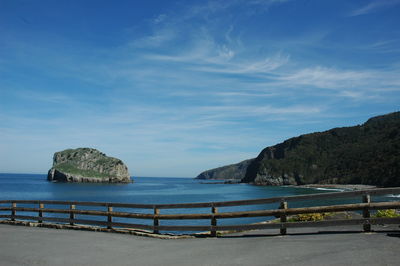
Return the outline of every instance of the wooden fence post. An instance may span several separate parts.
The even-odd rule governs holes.
[[[370,212],[368,207],[365,207],[363,211],[363,219],[370,218]],[[364,195],[363,196],[363,203],[370,203],[371,201],[370,195],[368,194]],[[364,224],[363,226],[363,230],[366,232],[370,232],[371,230],[371,224]]]
[[[70,216],[71,222],[70,220],[70,225],[74,225],[74,221],[73,220],[75,219],[75,215],[73,211],[74,210],[76,209],[76,205],[72,204],[70,206],[71,213],[70,211]]]
[[[281,225],[280,232],[281,235],[286,235],[287,233],[287,229],[285,225]],[[282,214],[280,217],[280,223],[286,223],[287,221],[287,216],[286,214]],[[288,207],[288,205],[286,201],[282,201],[280,204],[280,209],[287,209]]]
[[[39,213],[38,214],[39,218],[41,218],[43,217],[43,212],[44,211],[40,210],[44,208],[44,204],[40,203],[39,204]],[[40,219],[38,221],[38,223],[42,223],[43,221],[44,220]]]
[[[153,233],[155,234],[159,234],[159,231],[157,227],[159,226],[159,221],[158,216],[160,212],[158,208],[154,206],[154,212],[153,227]]]
[[[210,234],[212,237],[216,237],[217,236],[217,232],[215,228],[217,225],[217,217],[216,219],[214,215],[217,213],[218,213],[218,209],[216,207],[212,206],[211,210],[213,215],[212,214],[211,223],[211,230]]]
[[[108,209],[108,221],[107,219],[108,223],[107,228],[110,229],[112,229],[112,216],[111,212],[113,211],[113,207],[109,206],[108,205],[107,211]]]
[[[15,221],[16,212],[15,208],[17,207],[17,203],[13,202],[12,201],[12,206],[11,217],[11,221]]]

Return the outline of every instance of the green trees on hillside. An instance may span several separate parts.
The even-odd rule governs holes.
[[[323,132],[308,134],[293,138],[274,146],[265,148],[253,162],[249,165],[243,182],[254,182],[260,184],[269,184],[269,179],[283,178],[282,185],[286,183],[291,184],[330,183],[349,184],[363,184],[383,186],[400,186],[400,111],[386,115],[372,118],[362,125],[352,127],[336,128]]]

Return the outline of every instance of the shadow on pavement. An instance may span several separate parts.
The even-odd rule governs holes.
[[[387,236],[390,237],[396,237],[400,238],[400,232],[394,232],[392,233],[388,233]]]
[[[287,236],[308,236],[326,234],[362,234],[366,232],[362,231],[350,230],[344,231],[346,230],[342,230],[340,231],[323,231],[313,232],[309,232],[289,233],[285,235]],[[228,238],[226,239],[235,238],[247,238],[268,237],[284,237],[284,235],[276,234],[271,234],[259,232],[260,233],[256,232],[254,233],[250,233],[242,235],[238,234],[239,235],[232,235],[218,236],[218,238]],[[377,231],[373,231],[366,233],[374,233],[385,234],[390,237],[399,237],[400,239],[400,231],[390,230],[381,230]]]

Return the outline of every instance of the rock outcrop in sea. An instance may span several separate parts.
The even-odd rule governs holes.
[[[65,182],[80,182],[113,183],[130,183],[131,181],[127,166],[119,159],[107,156],[103,153],[93,148],[79,148],[75,149],[69,149],[55,153],[53,159],[53,166],[48,173],[48,181]]]
[[[400,112],[396,112],[371,118],[363,124],[351,127],[334,128],[326,131],[307,134],[292,138],[273,146],[267,147],[255,158],[251,160],[246,169],[244,178],[240,182],[267,186],[318,184],[361,184],[387,187],[394,186],[400,186]],[[243,170],[241,169],[237,175],[241,175]],[[218,176],[217,168],[214,175]],[[213,173],[208,173],[208,176],[213,176]],[[234,176],[235,172],[229,175]]]

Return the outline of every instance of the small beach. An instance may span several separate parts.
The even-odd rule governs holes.
[[[376,188],[376,186],[369,185],[355,184],[306,184],[308,185],[303,185],[297,186],[295,187],[310,188],[325,190],[332,190],[345,191],[364,190]]]

